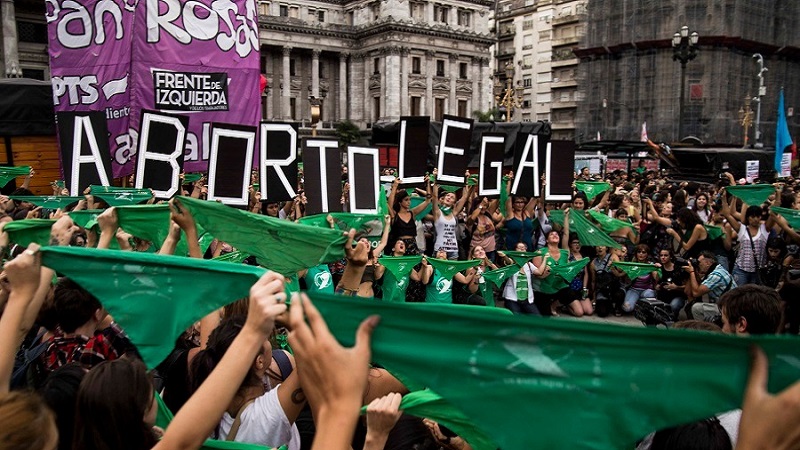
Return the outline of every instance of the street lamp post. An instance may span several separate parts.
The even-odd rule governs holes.
[[[750,106],[751,100],[749,92],[745,99],[745,103],[744,107],[740,107],[739,112],[739,118],[740,124],[744,130],[743,144],[743,148],[746,148],[748,143],[749,138],[748,137],[749,129],[752,124],[753,116],[753,112]]]
[[[514,108],[521,108],[522,96],[524,88],[518,83],[516,89],[514,86],[514,76],[515,70],[511,62],[507,62],[505,66],[506,79],[505,88],[498,78],[495,82],[494,88],[495,99],[497,106],[506,108],[505,121],[510,122]]]
[[[764,74],[769,70],[764,65],[764,59],[762,55],[757,53],[753,55],[759,65],[759,73],[758,71],[759,84],[758,95],[752,98],[756,103],[757,107],[755,127],[755,148],[763,148],[763,143],[761,143],[760,121],[761,105],[761,98],[766,95],[766,88],[764,82]]]
[[[679,141],[683,136],[683,121],[685,97],[686,71],[686,64],[697,56],[697,45],[699,38],[697,31],[689,33],[689,27],[684,24],[679,31],[674,34],[672,39],[673,55],[673,60],[681,62],[681,80],[680,89],[679,112],[678,137]]]

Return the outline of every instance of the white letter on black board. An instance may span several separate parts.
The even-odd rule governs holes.
[[[211,150],[209,164],[209,175],[208,200],[219,200],[228,205],[237,206],[248,206],[249,200],[249,189],[255,143],[256,128],[252,127],[222,124],[213,124],[211,132]],[[224,153],[224,158],[220,157],[220,153]]]
[[[349,193],[350,213],[376,214],[378,207],[379,185],[379,148],[348,146],[348,174],[350,186]]]
[[[182,157],[186,133],[186,126],[183,122],[189,122],[174,116],[145,112],[142,115],[138,151],[135,188],[152,188],[156,198],[170,198],[178,192],[181,168],[178,159]],[[147,175],[145,169],[148,160],[168,163],[171,173],[169,177],[158,176],[162,180],[170,179],[169,188],[165,190],[155,185],[145,186],[145,179]],[[164,143],[160,138],[165,135],[162,133],[151,133],[151,127],[158,124],[174,127],[175,131],[174,139]],[[166,153],[150,150],[151,146],[155,148],[173,149],[172,153]],[[151,143],[151,139],[157,141]]]
[[[401,117],[398,156],[398,176],[404,185],[415,184],[423,185],[427,164],[428,149],[429,147],[428,140],[430,128],[430,121],[429,117]]]
[[[290,123],[262,123],[260,127],[260,186],[262,199],[273,201],[290,200],[297,195],[295,190],[297,166],[297,133]],[[269,135],[281,132],[286,133],[287,137],[285,144],[288,148],[276,148],[276,142],[269,141]],[[280,184],[285,192],[272,192],[267,188],[273,185],[272,181],[275,177],[279,180]],[[269,157],[277,153],[282,155],[289,154],[284,159],[273,159]],[[294,167],[293,174],[293,180],[284,170],[289,167]]]
[[[487,135],[483,135],[481,140],[478,196],[495,196],[500,195],[502,179],[502,174],[503,160],[505,145],[505,136]],[[494,159],[493,156],[497,156],[495,152],[489,152],[490,149],[499,145],[502,149],[499,153],[500,159]],[[493,173],[491,178],[496,182],[491,186],[486,186],[486,181],[489,173]]]
[[[526,141],[523,151],[520,157],[519,162],[514,172],[514,177],[510,194],[517,194],[517,192],[521,178],[525,175],[527,169],[532,170],[533,184],[533,197],[540,197],[539,168],[538,145],[538,135],[529,134]],[[532,161],[529,161],[529,157],[532,153]]]
[[[102,185],[106,186],[110,185],[107,172],[103,164],[98,141],[89,116],[75,116],[72,140],[72,165],[70,185],[70,195],[75,196],[82,195],[79,183],[80,177],[81,165],[86,164],[90,164],[95,166]],[[86,155],[81,154],[84,132],[86,137],[91,154]]]
[[[311,138],[304,141],[303,154],[305,187],[307,199],[306,214],[311,215],[321,213],[342,211],[340,201],[342,190],[340,175],[341,171],[338,141],[330,139],[317,139]]]
[[[443,121],[441,138],[439,148],[437,170],[438,168],[437,182],[442,182],[460,184],[464,184],[464,170],[460,170],[460,174],[449,173],[445,173],[445,160],[447,153],[459,157],[463,160],[465,157],[466,149],[464,145],[469,146],[469,139],[459,147],[452,147],[447,145],[448,139],[449,128],[455,128],[463,130],[471,130],[472,125],[471,121],[467,122],[445,118]]]

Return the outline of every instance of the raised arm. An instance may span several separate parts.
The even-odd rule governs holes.
[[[389,195],[387,200],[389,213],[393,219],[395,215],[394,207],[395,199],[398,187],[401,182],[400,178],[395,178],[392,183]]]
[[[646,199],[645,201],[649,209],[650,218],[651,222],[658,223],[666,227],[671,227],[672,221],[668,218],[662,218],[655,209],[651,199]]]
[[[433,189],[431,201],[432,201],[432,212],[434,221],[438,220],[439,216],[441,215],[441,211],[439,209],[439,202],[438,197],[439,191],[439,187],[438,183],[433,185]]]
[[[183,206],[178,198],[173,198],[170,202],[171,217],[174,222],[178,224],[185,234],[188,246],[189,256],[193,258],[202,258],[202,252],[199,245],[199,239],[195,221],[190,211]]]
[[[564,212],[564,219],[562,235],[561,242],[561,247],[565,250],[569,250],[569,239],[570,213],[571,209],[566,209]]]
[[[380,242],[379,242],[373,252],[376,255],[381,255],[387,244],[390,232],[391,224],[391,216],[387,214],[384,218],[384,224]]]
[[[428,176],[425,177],[426,183],[425,196],[425,200],[411,210],[412,213],[415,217],[423,212],[428,206],[431,202],[432,197],[430,180]],[[392,209],[390,206],[390,210]]]
[[[453,215],[456,216],[459,214],[464,207],[468,198],[469,198],[473,187],[468,185],[463,187],[461,196],[457,202],[453,209]]]
[[[720,213],[724,216],[733,229],[738,232],[741,227],[741,222],[733,215],[731,210],[731,206],[727,198],[727,191],[723,191],[723,197],[721,202],[721,209]]]

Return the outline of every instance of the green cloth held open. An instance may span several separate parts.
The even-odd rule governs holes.
[[[211,259],[216,261],[227,262],[240,264],[251,255],[237,250],[236,251],[223,254]]]
[[[84,199],[84,197],[76,196],[77,197],[65,196],[22,196],[14,195],[9,197],[11,199],[28,202],[40,207],[50,209],[63,209],[68,206],[76,203]]]
[[[384,274],[383,289],[383,300],[393,302],[405,302],[406,298],[406,293],[409,283],[409,276],[415,266],[421,262],[422,256],[403,256],[397,257],[383,256],[378,259],[380,264],[384,266],[386,270]]]
[[[590,202],[597,196],[607,191],[611,187],[610,183],[606,182],[584,181],[575,181],[575,187],[577,191],[581,191],[585,193],[587,198]]]
[[[344,245],[347,239],[341,231],[310,226],[262,215],[250,213],[226,206],[220,203],[182,197],[179,202],[191,211],[196,223],[212,235],[240,250],[255,256],[261,265],[284,275],[294,274],[298,271],[324,263],[336,261],[343,258],[345,254]]]
[[[83,228],[90,229],[97,226],[96,218],[100,214],[105,210],[99,209],[94,209],[92,210],[85,210],[71,211],[67,213],[72,219],[75,224]]]
[[[726,191],[739,198],[749,206],[761,206],[775,191],[775,187],[768,184],[752,184],[754,185],[733,186],[729,186],[725,188]]]
[[[428,263],[436,270],[440,273],[442,277],[448,280],[451,280],[455,274],[462,271],[476,266],[480,264],[480,260],[455,261],[453,260],[444,260],[433,258],[427,258]]]
[[[589,215],[597,222],[601,230],[607,233],[613,232],[625,227],[631,228],[636,231],[634,226],[632,223],[614,218],[595,210],[588,210]]]
[[[513,265],[507,266],[493,270],[482,273],[487,282],[491,282],[492,283],[499,288],[501,288],[504,282],[509,278],[515,274],[521,267],[513,263]]]
[[[540,253],[534,252],[508,251],[503,251],[503,255],[504,254],[512,259],[519,268],[539,254]]]
[[[0,169],[0,187],[4,187],[11,181],[18,177],[23,176],[27,176],[31,170],[31,166],[22,166],[16,167],[2,166]]]
[[[792,228],[796,230],[800,230],[800,210],[789,209],[775,206],[771,206],[770,210],[783,217]]]
[[[724,232],[723,228],[717,226],[704,224],[704,228],[706,229],[708,236],[708,240],[714,240],[723,236]]]
[[[70,278],[94,295],[121,325],[135,344],[148,368],[154,368],[172,352],[175,338],[199,318],[216,309],[248,295],[250,287],[266,270],[259,267],[168,255],[75,247],[43,247],[40,251],[42,255],[42,264]],[[205,276],[206,272],[217,276]]]
[[[125,205],[116,207],[119,226],[126,232],[141,239],[151,242],[153,248],[160,248],[169,234],[171,223],[171,216],[169,204],[163,204]],[[213,239],[203,228],[200,224],[195,223],[200,243],[201,251],[205,251]],[[178,256],[188,256],[188,246],[185,233],[181,233],[181,237],[176,246],[174,254]]]
[[[327,220],[328,213],[325,213],[302,217],[297,221],[301,224],[346,232],[353,228],[359,233],[370,232],[376,221],[382,229],[384,222],[383,216],[372,214],[362,214],[339,212],[329,213],[334,219],[335,228],[331,228]]]
[[[27,247],[32,241],[44,247],[49,245],[52,225],[57,221],[52,219],[25,219],[21,220],[17,220],[6,223],[2,230],[8,234],[9,240],[23,247]]]
[[[92,185],[90,188],[90,195],[97,197],[104,201],[111,206],[135,205],[153,198],[152,192],[148,189],[128,188],[120,187]]]
[[[608,234],[591,223],[585,216],[583,211],[570,209],[570,233],[577,233],[581,245],[589,246],[605,246],[611,248],[621,248],[621,245],[608,236]],[[549,214],[551,222],[558,224],[563,226],[564,218],[564,210],[551,210]]]
[[[611,267],[616,267],[624,271],[628,277],[632,280],[639,277],[645,276],[653,272],[657,272],[661,276],[661,269],[650,263],[622,262],[613,262]]]

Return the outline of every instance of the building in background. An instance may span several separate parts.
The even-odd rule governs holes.
[[[586,0],[500,0],[497,5],[496,26],[497,40],[495,74],[503,83],[506,77],[504,68],[509,62],[515,67],[514,84],[523,88],[520,110],[512,116],[514,121],[552,121],[552,138],[558,140],[574,140],[577,110],[576,103],[578,99],[577,70],[578,60],[572,50],[578,47],[583,31],[586,7]]]
[[[45,2],[38,0],[0,0],[0,20],[2,20],[2,32],[0,36],[2,43],[2,58],[0,58],[0,78],[29,78],[39,80],[49,80],[50,76],[47,48],[48,37],[45,16]]]
[[[691,135],[703,143],[743,143],[743,132],[739,111],[746,99],[757,95],[759,67],[752,55],[757,52],[764,56],[766,94],[762,99],[760,125],[762,140],[768,146],[774,143],[778,90],[784,86],[787,108],[800,103],[800,31],[795,22],[800,12],[800,3],[795,0],[735,0],[715,1],[679,0],[591,0],[587,5],[586,35],[575,52],[581,60],[578,69],[579,91],[576,142],[593,141],[599,132],[604,140],[638,140],[643,122],[647,121],[647,133],[654,142],[674,142]],[[672,36],[684,26],[699,35],[696,58],[687,62],[683,109],[680,108],[681,64],[673,59]],[[789,118],[790,129],[796,137],[800,131],[800,124],[794,116]],[[754,131],[750,127],[750,143],[754,143]]]

